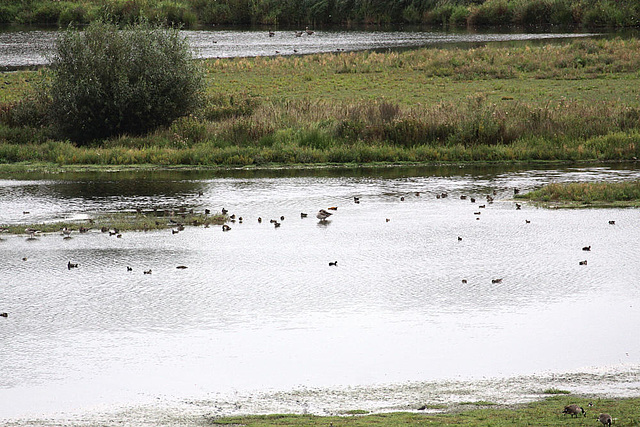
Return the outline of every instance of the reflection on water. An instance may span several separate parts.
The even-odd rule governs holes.
[[[640,342],[629,339],[629,326],[640,322],[640,275],[638,209],[548,210],[527,206],[517,211],[511,198],[515,187],[525,191],[550,181],[639,179],[640,172],[635,166],[537,170],[492,168],[416,168],[238,171],[224,177],[209,171],[116,173],[110,174],[75,173],[52,177],[29,175],[0,180],[0,223],[15,223],[36,217],[37,221],[139,207],[181,206],[218,211],[223,207],[245,220],[231,224],[231,231],[191,227],[182,232],[128,232],[119,238],[95,231],[65,240],[55,233],[28,242],[24,236],[4,236],[0,242],[1,276],[0,311],[10,315],[0,319],[0,400],[8,405],[6,417],[169,396],[197,398],[212,392],[389,383],[463,377],[504,376],[620,364],[640,365]],[[319,226],[314,213],[330,206],[338,207],[328,225]],[[268,221],[285,216],[278,229]],[[487,203],[485,196],[496,191],[494,204]],[[67,269],[68,261],[80,264],[77,269]]]
[[[343,51],[352,51],[376,49],[394,49],[449,45],[454,43],[470,45],[492,42],[550,40],[592,36],[588,33],[562,32],[553,31],[543,32],[483,32],[479,33],[470,31],[454,32],[440,30],[430,31],[411,30],[403,31],[366,30],[362,31],[326,30],[318,29],[310,36],[296,37],[294,30],[278,30],[273,37],[269,37],[267,31],[243,30],[183,31],[182,34],[187,37],[196,57],[205,58],[267,56],[303,54]],[[0,31],[0,69],[5,69],[46,64],[48,54],[51,50],[58,31],[29,30],[27,31]]]

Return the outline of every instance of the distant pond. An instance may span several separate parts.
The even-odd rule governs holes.
[[[305,54],[346,51],[398,49],[457,44],[473,45],[480,43],[516,41],[544,41],[591,36],[595,34],[584,32],[564,32],[552,31],[528,32],[508,30],[498,31],[494,29],[478,31],[464,30],[453,31],[437,30],[422,31],[412,30],[329,30],[315,29],[311,35],[295,30],[276,30],[271,37],[266,29],[255,30],[223,29],[213,29],[181,32],[188,38],[196,56],[202,58],[267,56]],[[15,29],[11,27],[0,28],[0,69],[7,70],[24,67],[42,65],[47,63],[46,55],[51,49],[58,31],[37,29]]]

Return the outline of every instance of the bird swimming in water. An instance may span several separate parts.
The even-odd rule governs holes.
[[[329,262],[329,266],[337,266],[337,261],[333,261],[335,262]]]
[[[73,268],[78,268],[78,264],[76,263],[72,263],[69,261],[67,265],[69,271],[70,270]]]
[[[322,209],[317,213],[316,217],[321,221],[325,221],[333,214],[323,209]]]

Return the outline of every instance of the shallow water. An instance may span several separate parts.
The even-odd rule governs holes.
[[[582,369],[588,372],[615,365],[634,370],[640,365],[640,341],[631,338],[640,318],[639,210],[629,209],[549,210],[526,205],[517,211],[512,199],[514,187],[524,192],[550,181],[621,180],[640,179],[637,166],[556,169],[401,168],[311,171],[241,172],[234,176],[217,176],[209,172],[83,173],[54,176],[22,175],[0,180],[0,224],[93,217],[99,212],[159,208],[228,209],[245,220],[223,233],[219,227],[188,227],[184,232],[126,232],[120,239],[95,230],[66,240],[56,233],[29,240],[24,236],[4,236],[0,244],[0,311],[10,315],[0,319],[0,418],[35,416],[167,399],[203,399],[213,393],[228,394],[307,387],[355,387],[423,381],[507,377]],[[314,213],[330,206],[338,207],[328,224],[318,223]],[[483,195],[496,190],[495,203],[487,204]],[[277,229],[268,220],[283,217]],[[476,204],[459,196],[477,197]],[[80,264],[69,271],[68,261]]]
[[[277,30],[271,38],[267,30],[233,30],[182,31],[182,34],[187,37],[196,57],[204,58],[268,56],[379,49],[413,48],[422,46],[449,45],[456,43],[469,45],[491,42],[548,40],[592,36],[588,33],[548,31],[544,32],[519,33],[511,32],[486,32],[408,31],[364,30],[360,31],[328,30],[317,30],[311,35],[297,37],[294,30]],[[46,64],[48,54],[51,50],[58,32],[53,30],[9,30],[5,28],[5,32],[0,29],[0,69],[9,69]]]

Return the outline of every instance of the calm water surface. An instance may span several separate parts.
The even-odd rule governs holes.
[[[274,37],[269,37],[266,30],[235,30],[189,31],[182,32],[188,39],[196,57],[204,58],[263,56],[305,54],[327,52],[378,49],[393,49],[461,43],[469,45],[489,42],[547,40],[590,36],[594,34],[552,31],[531,33],[492,32],[402,31],[372,31],[316,30],[313,35],[296,37],[294,30],[275,31]],[[51,50],[58,32],[51,30],[31,30],[21,31],[0,29],[0,68],[10,69],[20,67],[39,65],[48,63],[47,55]]]
[[[616,366],[640,366],[640,341],[632,338],[640,321],[640,210],[631,209],[549,210],[526,205],[517,211],[511,198],[515,187],[523,192],[552,181],[640,179],[640,169],[596,167],[556,170],[434,168],[253,173],[222,177],[198,172],[114,174],[25,175],[0,180],[0,224],[92,217],[100,212],[160,208],[228,209],[245,220],[223,233],[220,227],[189,227],[184,231],[125,232],[120,239],[95,230],[66,240],[56,233],[33,240],[5,234],[0,242],[0,311],[10,315],[0,320],[0,418],[31,416],[168,397],[198,398],[214,392],[367,385],[441,379],[496,377]],[[327,224],[318,223],[314,213],[330,206],[339,207]],[[487,205],[484,195],[496,190],[496,202]],[[268,220],[283,217],[277,230]],[[80,264],[69,271],[68,261]]]

